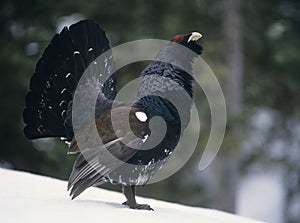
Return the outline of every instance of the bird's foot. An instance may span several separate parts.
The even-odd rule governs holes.
[[[149,210],[153,211],[155,210],[151,208],[150,205],[146,204],[140,204],[136,203],[132,205],[129,205],[127,201],[123,203],[122,204],[127,206],[132,209],[143,210]]]

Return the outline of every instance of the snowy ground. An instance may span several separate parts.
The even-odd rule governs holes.
[[[138,197],[138,202],[150,204],[156,211],[142,211],[130,209],[120,204],[125,200],[122,194],[97,188],[90,188],[77,199],[72,201],[66,192],[67,182],[55,179],[35,175],[23,172],[8,170],[0,168],[0,223],[48,223],[59,222],[85,223],[94,222],[124,223],[128,222],[133,223],[137,222],[144,223],[162,222],[166,223],[189,222],[214,223],[257,223],[259,222],[234,215],[219,211],[201,208],[196,208]]]

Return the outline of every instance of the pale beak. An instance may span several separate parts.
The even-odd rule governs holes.
[[[192,32],[192,33],[187,42],[194,41],[195,41],[199,40],[202,36],[203,35],[198,32]]]

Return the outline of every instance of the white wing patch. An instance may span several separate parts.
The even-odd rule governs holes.
[[[146,122],[146,121],[148,118],[146,114],[146,113],[138,111],[139,112],[135,112],[135,116],[138,117],[136,118],[142,122]]]

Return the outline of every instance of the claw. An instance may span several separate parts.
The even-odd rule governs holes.
[[[144,210],[149,210],[153,211],[155,210],[151,208],[150,205],[146,204],[136,204],[136,207],[133,209]]]
[[[127,201],[125,202],[123,202],[122,205],[125,205],[132,209],[143,210],[149,210],[154,211],[154,209],[149,206],[151,205],[145,204],[137,204],[137,203],[134,205],[129,206]]]

